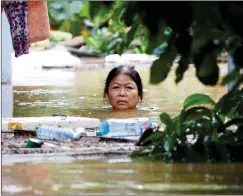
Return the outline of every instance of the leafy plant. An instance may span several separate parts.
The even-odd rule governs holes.
[[[52,30],[59,30],[72,33],[75,36],[80,35],[80,32],[82,28],[82,24],[83,22],[80,13],[81,8],[85,6],[83,1],[65,1],[47,0],[49,18]]]
[[[88,45],[96,52],[106,54],[106,55],[115,53],[122,54],[125,49],[132,50],[136,53],[145,53],[145,43],[142,38],[142,34],[140,30],[142,29],[138,22],[132,26],[134,27],[127,27],[122,19],[122,14],[124,12],[127,2],[112,2],[107,5],[107,2],[88,2],[90,9],[89,15],[87,15],[87,19],[93,22],[93,26],[92,30],[90,30],[88,34],[84,35],[85,40]],[[100,9],[96,9],[97,6]]]
[[[161,159],[167,162],[181,161],[188,162],[206,162],[219,162],[242,161],[241,151],[243,147],[243,89],[233,91],[225,95],[216,103],[208,96],[204,94],[195,94],[188,97],[184,102],[183,108],[180,113],[180,114],[173,118],[163,112],[160,116],[161,122],[166,125],[164,130],[158,129],[150,136],[143,142],[153,144],[143,148],[135,152],[133,156],[140,156],[145,155],[153,159]]]

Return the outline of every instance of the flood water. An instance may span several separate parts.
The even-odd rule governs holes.
[[[161,162],[156,162],[136,160],[132,160],[128,157],[108,157],[103,159],[85,160],[68,160],[60,162],[55,160],[47,162],[37,163],[33,162],[29,163],[17,163],[7,166],[3,166],[2,171],[2,190],[4,194],[23,195],[43,194],[46,195],[71,195],[94,194],[115,195],[119,194],[123,195],[160,194],[243,194],[243,168],[241,164],[165,164]]]
[[[93,117],[101,119],[110,117],[111,113],[111,109],[107,102],[103,97],[103,90],[106,77],[110,69],[100,69],[96,71],[87,71],[79,72],[56,70],[35,70],[26,72],[21,69],[13,73],[14,83],[14,111],[13,115],[16,117],[33,116],[51,116],[54,114],[63,114],[69,116],[76,116]],[[174,82],[175,76],[173,70],[167,80],[158,85],[153,85],[149,84],[149,68],[143,68],[137,68],[142,78],[144,87],[144,98],[142,102],[138,107],[138,116],[147,116],[155,123],[159,123],[159,114],[162,112],[166,112],[172,116],[176,115],[182,109],[183,103],[186,97],[194,93],[204,93],[209,95],[216,101],[224,94],[226,93],[226,87],[216,86],[218,87],[207,87],[201,84],[195,77],[195,71],[192,67],[185,75],[185,79],[177,85]]]
[[[124,194],[128,195],[141,194],[243,194],[243,164],[165,164],[161,162],[156,162],[141,160],[133,160],[128,157],[110,157],[84,160],[76,158],[67,158],[39,161],[33,156],[31,160],[20,161],[20,159],[11,162],[9,158],[4,156],[2,168],[2,190],[4,194],[22,195],[33,194],[57,195],[92,194]],[[74,116],[93,117],[103,119],[111,116],[111,109],[103,97],[104,80],[109,70],[102,69],[95,71],[87,71],[79,72],[56,70],[23,70],[23,68],[17,68],[13,73],[13,77],[14,109],[13,113],[14,117],[40,116],[51,116],[54,114],[63,114],[69,116]],[[226,87],[206,87],[199,82],[195,77],[195,73],[193,68],[186,72],[184,80],[177,85],[174,82],[174,73],[171,73],[168,79],[164,82],[158,85],[149,85],[149,69],[145,68],[138,68],[144,84],[144,99],[141,105],[138,106],[138,114],[141,116],[147,116],[155,123],[159,124],[159,113],[166,112],[172,116],[176,115],[180,110],[186,97],[194,93],[205,93],[209,95],[216,101],[226,92]]]

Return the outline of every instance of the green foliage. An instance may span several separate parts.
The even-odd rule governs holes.
[[[207,104],[211,104],[215,105],[215,102],[208,96],[204,94],[196,94],[189,96],[184,102],[184,109],[188,108],[189,107],[194,105]]]
[[[55,30],[59,30],[69,32],[76,36],[80,35],[80,31],[82,26],[82,21],[80,18],[80,11],[84,4],[83,1],[65,1],[47,0],[48,7],[49,21],[50,19],[51,28]]]
[[[97,2],[91,1],[93,2],[89,2],[90,12],[89,21],[90,19],[94,23],[94,27],[85,37],[86,42],[91,48],[94,52],[101,53],[106,55],[115,53],[122,54],[124,49],[128,49],[132,50],[136,53],[145,53],[145,47],[144,47],[146,40],[144,42],[141,38],[141,28],[139,23],[135,23],[132,27],[126,27],[126,26],[122,18],[122,13],[124,13],[126,5],[129,3],[127,2],[111,2],[107,4],[107,2]]]
[[[175,49],[172,49],[172,50],[165,53],[162,53],[160,56],[160,58],[155,60],[151,68],[150,75],[150,83],[153,84],[157,84],[164,80],[167,76],[169,72],[171,67],[172,67],[172,63],[175,58],[176,54]]]
[[[145,140],[152,145],[146,147],[144,146],[142,150],[134,152],[133,156],[145,156],[154,159],[159,159],[168,162],[220,162],[243,161],[241,151],[243,147],[243,90],[237,90],[231,92],[222,97],[215,105],[214,101],[211,98],[203,94],[197,94],[189,96],[184,102],[184,107],[178,116],[172,118],[167,114],[163,112],[160,116],[161,122],[166,125],[164,130],[158,129],[150,136]],[[207,104],[213,105],[216,107],[211,108],[203,106]]]
[[[136,2],[128,2],[123,5],[125,11],[120,13],[125,25],[132,27],[139,24],[143,26],[144,38],[148,40],[145,45],[147,53],[153,53],[154,48],[158,47],[163,43],[168,43],[168,48],[175,48],[176,55],[164,54],[160,55],[159,60],[155,60],[151,68],[150,81],[153,85],[165,80],[169,72],[175,58],[179,57],[179,62],[176,71],[176,83],[181,81],[185,72],[188,68],[188,63],[194,63],[196,70],[196,76],[203,84],[212,86],[217,84],[219,80],[219,70],[216,59],[222,52],[226,51],[232,54],[236,67],[235,72],[240,73],[243,64],[242,50],[243,29],[240,21],[243,16],[243,4],[239,2],[167,2],[163,1],[159,2],[145,2],[140,1]],[[236,74],[234,81],[237,81],[240,74]],[[176,39],[169,41],[172,34]]]

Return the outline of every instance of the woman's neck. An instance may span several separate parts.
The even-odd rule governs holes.
[[[138,113],[136,109],[128,110],[114,110],[113,108],[112,114],[112,118],[134,118],[138,117]]]

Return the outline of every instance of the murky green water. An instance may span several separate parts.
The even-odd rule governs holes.
[[[3,157],[5,163],[2,168],[2,189],[4,194],[47,194],[63,195],[86,194],[124,194],[128,195],[139,194],[243,194],[243,164],[164,164],[161,162],[156,162],[136,160],[132,160],[128,157],[108,158],[101,158],[90,160],[81,160],[73,158],[69,160],[64,159],[58,160],[33,162],[34,158],[30,161],[8,163],[9,158]],[[73,116],[96,117],[102,119],[109,117],[111,114],[109,106],[102,98],[105,77],[109,71],[103,70],[88,72],[76,72],[51,70],[47,71],[42,70],[39,74],[36,72],[23,74],[19,79],[15,77],[14,96],[14,117],[33,116],[49,116],[55,114],[62,114]],[[171,73],[169,78],[164,82],[155,86],[149,84],[149,70],[145,69],[138,69],[142,77],[144,85],[144,99],[142,105],[138,107],[138,113],[142,116],[148,116],[154,123],[159,123],[159,113],[166,112],[173,116],[178,113],[182,107],[183,102],[186,97],[194,93],[205,93],[211,96],[214,100],[218,100],[226,91],[226,87],[205,87],[195,78],[194,69],[190,69],[185,75],[185,79],[177,86],[174,82],[174,73]]]
[[[6,194],[30,195],[34,194],[55,195],[68,195],[97,194],[112,195],[120,194],[124,195],[145,194],[243,194],[243,164],[164,164],[160,162],[155,162],[136,160],[132,160],[128,157],[110,158],[91,160],[79,160],[68,162],[57,162],[31,163],[17,163],[7,166],[2,166],[2,191]]]
[[[27,116],[50,116],[55,113],[59,114],[63,114],[71,116],[77,116],[94,117],[102,119],[109,117],[111,114],[111,110],[106,100],[103,99],[103,94],[104,82],[108,72],[108,70],[104,70],[85,72],[68,72],[51,70],[49,71],[42,71],[39,77],[40,78],[32,76],[32,81],[30,73],[29,77],[25,77],[26,82],[20,81],[16,81],[16,84],[14,88],[14,116],[18,117]],[[201,84],[195,77],[194,69],[192,69],[185,74],[185,79],[177,85],[174,82],[174,72],[171,72],[170,77],[164,82],[158,85],[149,85],[149,70],[144,68],[138,70],[142,78],[144,86],[144,99],[141,105],[138,106],[138,116],[147,116],[154,122],[159,122],[159,114],[162,112],[166,112],[172,115],[177,114],[180,110],[186,97],[194,93],[205,93],[211,96],[214,100],[218,100],[226,91],[226,87],[207,87]],[[37,77],[39,75],[34,72]]]

